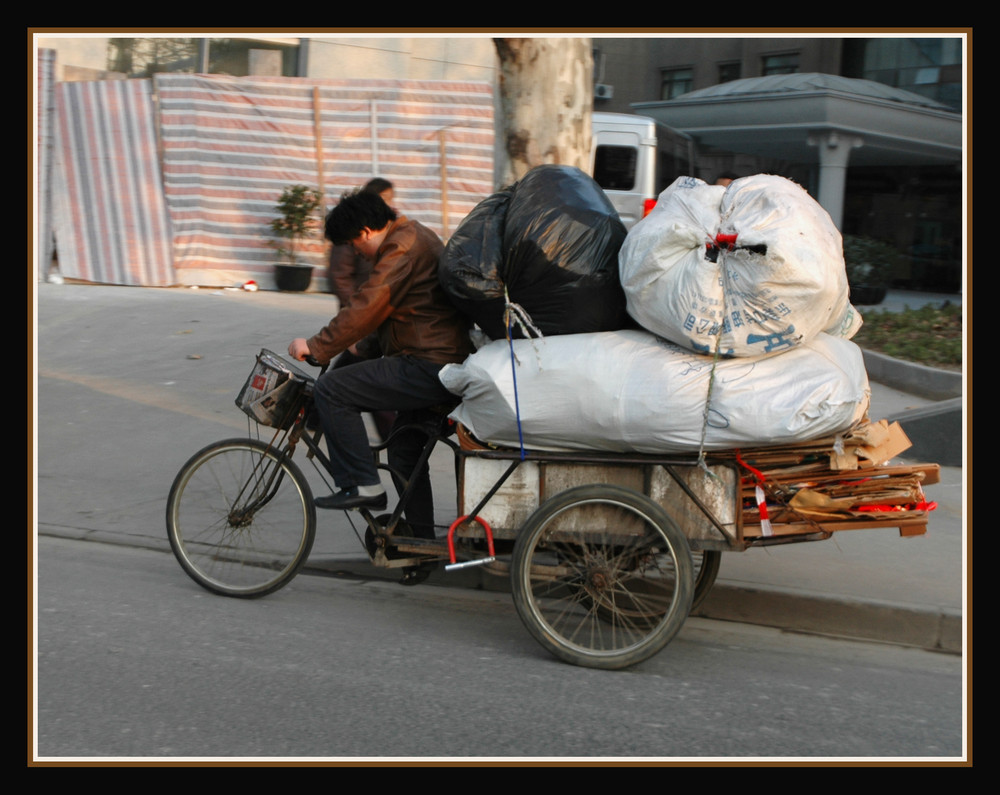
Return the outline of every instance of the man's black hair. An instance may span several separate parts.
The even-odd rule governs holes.
[[[358,237],[364,227],[375,231],[380,230],[396,219],[397,215],[378,194],[362,190],[344,195],[341,200],[329,213],[325,222],[325,237],[336,246],[346,244]]]

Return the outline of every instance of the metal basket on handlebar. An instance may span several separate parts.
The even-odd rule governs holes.
[[[314,381],[310,376],[295,368],[269,350],[262,349],[251,373],[235,400],[236,405],[259,424],[286,430],[294,424],[302,405],[305,388]]]

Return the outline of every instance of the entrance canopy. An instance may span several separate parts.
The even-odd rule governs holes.
[[[820,168],[818,201],[827,209],[839,227],[842,214],[844,183],[848,164],[858,166],[934,165],[960,163],[962,154],[962,117],[944,105],[915,94],[871,81],[814,73],[805,73],[742,79],[691,92],[671,100],[632,104],[633,110],[694,137],[700,146],[801,163],[817,163]]]

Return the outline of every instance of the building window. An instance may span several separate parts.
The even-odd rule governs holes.
[[[718,64],[718,81],[720,84],[736,80],[741,78],[741,63],[738,61],[722,63]]]
[[[258,75],[275,76],[297,76],[298,43],[252,39],[209,39],[209,69],[211,73],[238,76]]]
[[[799,60],[800,56],[798,52],[775,55],[765,56],[762,63],[762,74],[765,76],[797,73],[799,69]]]
[[[669,100],[691,91],[693,87],[693,68],[682,68],[680,69],[666,69],[661,71],[661,99],[665,100]]]
[[[145,78],[160,72],[180,72],[187,73],[204,72],[237,76],[259,75],[278,76],[298,76],[298,40],[232,39],[120,38],[109,39],[108,50],[108,70],[120,73],[132,78]]]
[[[197,72],[198,54],[198,43],[197,39],[153,38],[113,38],[108,41],[108,52],[107,67],[109,71],[120,73],[130,78],[146,78],[155,73],[168,72]]]
[[[963,69],[961,39],[931,39],[901,38],[852,40],[850,49],[845,45],[845,72],[847,76],[864,78],[907,90],[944,103],[956,110],[961,108]]]

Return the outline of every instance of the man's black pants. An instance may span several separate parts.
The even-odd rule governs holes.
[[[456,402],[456,397],[443,386],[437,377],[442,365],[408,356],[395,356],[359,362],[348,366],[330,369],[317,380],[314,396],[318,415],[327,441],[335,482],[340,489],[379,484],[380,479],[370,447],[362,413],[392,410],[399,412],[393,430],[427,419],[429,407]],[[404,478],[417,478],[416,487],[405,512],[406,519],[417,537],[433,537],[434,511],[429,468],[425,463],[420,472],[412,473],[427,440],[427,435],[416,429],[394,435],[389,444],[388,461],[390,467]],[[406,485],[394,475],[397,491]]]

